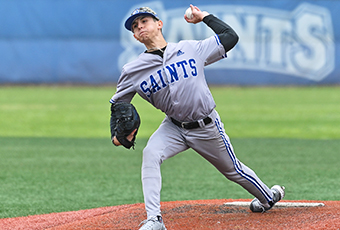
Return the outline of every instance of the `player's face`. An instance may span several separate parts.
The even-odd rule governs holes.
[[[151,40],[156,36],[157,36],[161,29],[163,25],[161,21],[153,20],[155,19],[149,16],[144,16],[146,17],[140,17],[135,20],[132,25],[132,32],[134,33],[134,37],[139,41],[143,43],[149,40]]]

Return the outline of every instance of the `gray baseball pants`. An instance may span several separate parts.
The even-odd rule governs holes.
[[[203,157],[213,165],[228,179],[237,183],[247,190],[249,193],[258,198],[261,203],[266,204],[272,200],[273,195],[271,191],[257,176],[251,169],[239,161],[236,157],[232,146],[228,136],[225,132],[223,123],[215,109],[209,116],[213,121],[206,125],[199,120],[200,127],[195,129],[188,130],[177,126],[173,124],[169,117],[165,118],[159,127],[150,138],[143,152],[142,175],[142,181],[145,206],[147,213],[147,217],[161,215],[160,204],[160,195],[162,183],[160,167],[163,161],[174,156],[179,153],[191,148]]]

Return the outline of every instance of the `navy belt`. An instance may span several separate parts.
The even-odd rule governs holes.
[[[194,129],[200,127],[199,123],[198,121],[190,122],[182,122],[178,121],[171,117],[171,121],[176,125],[179,127],[187,129]],[[212,120],[210,117],[207,117],[203,119],[203,121],[205,125],[206,125],[213,121]]]

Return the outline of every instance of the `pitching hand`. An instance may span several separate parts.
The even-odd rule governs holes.
[[[185,20],[189,23],[191,23],[195,24],[201,22],[205,16],[209,15],[209,13],[205,11],[201,11],[197,6],[190,5],[190,9],[191,7],[193,17],[190,20],[185,14],[184,16]]]

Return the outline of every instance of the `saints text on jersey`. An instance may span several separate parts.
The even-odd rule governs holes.
[[[182,75],[184,80],[189,77],[197,77],[197,72],[196,63],[195,59],[191,58],[192,59],[179,61],[165,66],[165,67],[157,70],[155,74],[150,75],[148,79],[145,80],[140,83],[140,88],[148,98],[153,94],[164,88],[169,84],[171,84],[181,80]],[[179,74],[180,70],[183,74]]]

